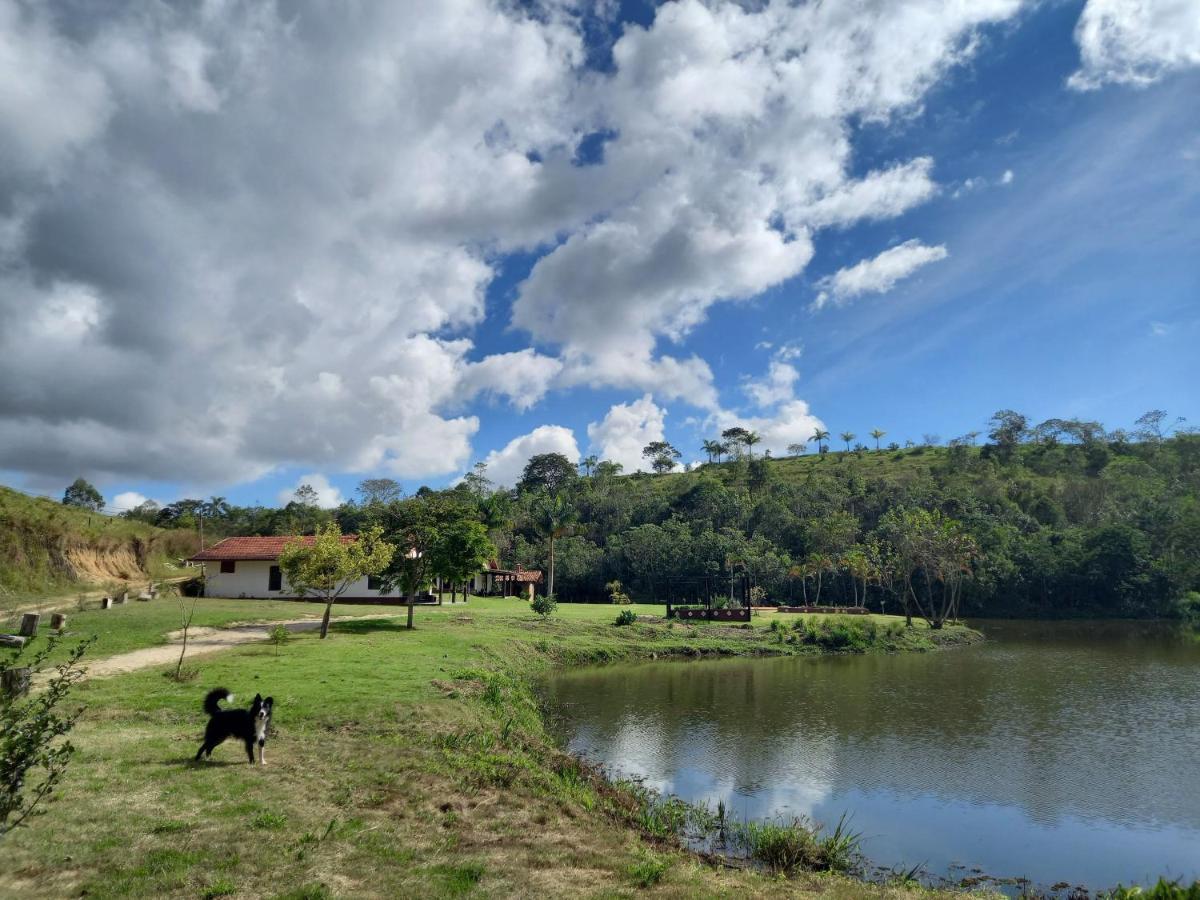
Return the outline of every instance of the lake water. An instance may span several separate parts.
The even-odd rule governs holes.
[[[806,815],[832,826],[846,812],[872,863],[891,867],[924,863],[929,874],[959,878],[978,868],[991,875],[1027,878],[1043,886],[1063,881],[1094,888],[1151,881],[1159,875],[1200,879],[1200,641],[1171,627],[1122,622],[1062,623],[991,621],[974,623],[990,637],[987,644],[929,654],[672,662],[613,666],[566,672],[547,684],[547,699],[570,750],[668,794],[715,806],[720,799],[738,819]]]

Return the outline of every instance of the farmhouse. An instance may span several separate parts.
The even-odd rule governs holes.
[[[473,592],[480,595],[516,596],[525,591],[529,599],[533,599],[536,585],[542,583],[542,572],[538,570],[526,570],[519,564],[512,570],[501,568],[497,560],[490,560],[488,568],[475,575],[472,587]]]
[[[277,562],[285,546],[295,542],[312,544],[313,536],[281,536],[277,537],[229,537],[191,557],[191,562],[203,564],[205,576],[205,595],[214,597],[295,599],[297,595],[287,583]],[[339,601],[376,602],[388,599],[399,600],[403,594],[398,588],[388,592],[383,590],[377,577],[366,577],[351,585]],[[342,535],[342,541],[347,544],[357,539],[355,535]]]
[[[203,565],[205,580],[205,594],[212,597],[294,599],[298,596],[289,586],[277,562],[285,546],[295,542],[312,544],[313,536],[280,536],[276,537],[229,537],[191,557],[190,562]],[[531,600],[536,586],[542,582],[542,571],[528,570],[519,565],[513,570],[501,568],[496,560],[492,560],[486,569],[475,575],[471,586],[473,593],[498,596],[519,596],[523,593]],[[384,591],[377,577],[366,577],[351,585],[338,601],[366,603],[398,602],[404,598],[400,588]],[[356,535],[342,535],[342,542],[356,541]],[[435,598],[428,594],[420,596],[422,601],[429,602]]]

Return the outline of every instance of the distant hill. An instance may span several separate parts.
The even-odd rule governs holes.
[[[138,522],[63,505],[47,498],[34,497],[0,486],[0,608],[41,596],[99,587],[116,582],[138,582],[179,573],[178,560],[197,549],[196,535],[185,530],[164,530]]]

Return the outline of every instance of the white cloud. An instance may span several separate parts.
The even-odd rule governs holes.
[[[646,394],[641,399],[627,403],[613,405],[602,420],[588,425],[587,433],[593,451],[602,459],[620,463],[627,473],[642,470],[646,471],[650,469],[649,463],[642,455],[643,448],[652,441],[664,440],[664,426],[666,411],[655,404],[650,394]]]
[[[572,462],[577,463],[581,456],[572,429],[555,425],[542,425],[527,434],[512,439],[503,448],[490,452],[484,460],[489,478],[499,487],[511,487],[516,484],[530,458],[536,455],[550,453],[560,453]]]
[[[1004,170],[999,182],[1003,185],[1008,185],[1012,183],[1015,177],[1012,169]]]
[[[763,438],[762,443],[756,446],[756,456],[768,450],[775,456],[786,455],[789,444],[808,442],[816,429],[825,427],[821,419],[812,414],[807,403],[799,399],[793,399],[781,404],[773,414],[768,416],[742,416],[730,411],[722,411],[712,418],[711,423],[716,432],[736,425],[758,433]]]
[[[318,473],[310,473],[299,477],[294,487],[284,489],[279,492],[278,499],[280,505],[284,505],[296,499],[296,491],[304,485],[310,486],[316,493],[316,503],[320,508],[329,509],[336,507],[344,501],[340,489],[330,483],[325,475]]]
[[[767,375],[764,379],[747,381],[744,387],[745,392],[758,407],[769,407],[794,397],[794,387],[800,373],[791,365],[782,361],[778,356],[769,363]]]
[[[896,283],[929,263],[946,258],[948,254],[944,246],[927,246],[914,239],[882,252],[874,258],[863,260],[850,267],[841,269],[821,281],[821,291],[813,304],[813,309],[820,309],[831,302],[839,304],[867,293],[883,293],[894,287]]]
[[[1172,331],[1171,326],[1166,323],[1158,321],[1152,321],[1150,324],[1150,334],[1154,337],[1163,337],[1167,335]]]
[[[112,509],[116,511],[122,512],[134,509],[141,505],[150,499],[142,494],[135,491],[126,491],[116,495],[109,501],[108,506]]]
[[[880,123],[912,112],[947,70],[970,59],[980,27],[1013,16],[1019,0],[911,0],[902,4],[667,3],[647,26],[624,25],[608,73],[589,70],[577,4],[547,3],[533,16],[520,4],[467,0],[434,4],[369,4],[352,15],[317,4],[288,10],[276,4],[134,4],[94,12],[88,4],[0,2],[0,383],[23,386],[0,396],[0,467],[38,476],[142,477],[201,484],[252,479],[283,465],[314,471],[378,470],[414,479],[463,471],[480,423],[463,406],[482,395],[528,410],[554,388],[604,385],[719,411],[712,371],[704,360],[678,346],[717,303],[746,301],[805,270],[817,231],[898,216],[935,193],[932,159],[919,155],[857,178],[853,143],[859,122]],[[475,354],[473,330],[505,318],[484,303],[506,253],[547,249],[517,290],[510,320],[538,345],[492,356]],[[598,165],[572,165],[582,136],[602,130],[612,134]],[[65,316],[63,328],[45,327],[53,309]]]
[[[1075,29],[1075,38],[1080,50],[1081,67],[1068,81],[1069,86],[1078,90],[1093,90],[1107,83],[1147,85],[1172,72],[1200,65],[1200,6],[1193,0],[1088,0]]]

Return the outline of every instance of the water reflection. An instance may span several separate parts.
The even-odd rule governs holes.
[[[749,817],[804,813],[831,824],[849,810],[873,860],[889,865],[925,862],[937,872],[956,864],[1047,882],[1065,880],[1097,886],[1140,880],[1162,873],[1200,878],[1200,646],[1168,629],[1119,623],[1041,624],[983,623],[992,641],[981,647],[929,655],[659,663],[568,672],[548,686],[550,703],[562,716],[570,747],[664,791],[694,800],[724,801],[732,814]]]

